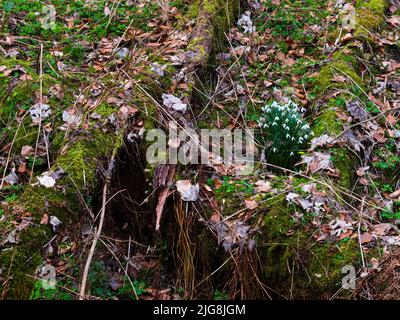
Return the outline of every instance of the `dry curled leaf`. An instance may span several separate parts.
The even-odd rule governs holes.
[[[176,182],[176,184],[177,190],[180,194],[183,201],[196,201],[198,197],[199,190],[199,186],[198,184],[192,185],[189,180],[180,180]]]
[[[352,117],[357,120],[361,121],[365,121],[368,117],[368,115],[367,113],[361,105],[360,101],[358,100],[354,100],[347,103],[347,109]]]
[[[307,164],[307,171],[312,172],[310,173],[315,173],[322,170],[333,170],[333,164],[331,160],[331,154],[327,153],[314,152],[311,156],[302,156],[302,160],[301,163],[303,163]]]
[[[362,244],[371,242],[373,238],[372,234],[368,232],[367,232],[360,234],[360,243]]]
[[[244,201],[247,209],[252,210],[253,210],[258,207],[258,203],[254,200],[252,199],[245,199]]]
[[[261,180],[260,180],[255,183],[256,187],[256,191],[261,193],[264,192],[269,192],[273,189],[272,188],[269,181]]]
[[[40,224],[45,225],[47,225],[49,221],[49,215],[46,213],[45,213],[42,218],[40,222]]]
[[[170,108],[174,110],[182,112],[186,112],[187,108],[187,104],[183,103],[181,99],[178,98],[173,95],[169,94],[162,94],[163,104],[165,107]]]

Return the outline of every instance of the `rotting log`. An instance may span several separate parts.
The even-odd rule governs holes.
[[[236,0],[202,0],[198,5],[196,21],[186,51],[188,63],[185,67],[185,73],[188,79],[189,87],[185,92],[185,103],[190,104],[196,82],[196,74],[207,67],[209,60],[216,48],[216,44],[221,45],[225,40],[224,32],[228,31],[231,23],[238,11],[240,2]],[[197,245],[201,248],[204,244],[195,232],[195,222],[187,216],[195,216],[191,214],[182,214],[182,199],[175,199],[174,211],[177,229],[174,233],[177,237],[176,246],[172,249],[174,260],[179,262],[177,275],[180,275],[180,280],[185,291],[185,297],[190,298],[195,294],[195,279],[200,275],[209,272],[209,263],[205,263],[207,271],[194,272],[197,258],[195,254]],[[160,229],[164,207],[170,194],[172,193],[173,181],[179,172],[178,166],[174,164],[161,164],[156,167],[153,184],[157,188],[155,195],[157,204],[156,209],[156,232]],[[188,109],[183,115],[176,111],[162,108],[159,113],[163,115],[160,119],[164,126],[168,128],[168,121],[173,119],[175,124],[181,129],[197,129],[192,117],[195,110]],[[187,210],[192,211],[191,205]]]
[[[195,73],[205,67],[214,48],[213,45],[223,32],[228,30],[229,23],[237,12],[239,5],[239,1],[227,0],[202,0],[198,4],[196,23],[191,34],[189,43],[186,49],[186,53],[189,58],[188,63],[185,67],[189,85],[195,85]],[[156,212],[157,216],[156,231],[160,228],[161,217],[164,209],[164,205],[170,193],[171,183],[176,171],[176,165],[172,164],[163,164],[156,167],[153,185],[158,189],[155,195],[157,199],[157,207]],[[159,114],[161,114],[160,121],[165,128],[168,128],[168,122],[172,120],[181,128],[189,128],[196,129],[192,119],[192,111],[189,109],[182,115],[179,111],[169,110],[160,106]],[[185,102],[189,104],[191,100],[193,88],[190,87],[185,93]]]

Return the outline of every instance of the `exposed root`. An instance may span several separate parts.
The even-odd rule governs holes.
[[[196,248],[195,243],[192,242],[191,237],[191,230],[193,223],[193,217],[190,217],[191,213],[188,210],[188,203],[184,203],[179,198],[174,205],[174,211],[177,224],[177,236],[176,243],[174,246],[174,255],[177,261],[176,265],[179,266],[178,276],[181,280],[184,291],[185,298],[192,299],[195,293],[195,263]]]

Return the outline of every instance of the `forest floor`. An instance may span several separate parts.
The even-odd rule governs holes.
[[[400,2],[396,0],[345,1],[299,0],[197,0],[154,1],[138,0],[53,1],[45,7],[40,0],[3,0],[0,9],[0,293],[2,299],[292,299],[399,299],[400,191]],[[242,166],[213,159],[207,164],[150,164],[145,154],[151,144],[146,134],[157,128],[167,128],[171,119],[178,127],[198,131],[202,129],[254,129],[256,139],[254,169],[244,175]],[[42,279],[55,279],[55,286],[47,289]],[[170,139],[168,147],[185,143]]]

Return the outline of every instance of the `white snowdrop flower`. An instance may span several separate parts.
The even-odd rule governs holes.
[[[295,154],[292,152],[291,151],[290,156],[293,156]]]
[[[311,131],[310,136],[314,136],[314,133],[312,132]]]
[[[303,138],[301,136],[298,141],[299,143],[303,143]]]
[[[285,123],[288,123],[289,121],[289,119],[287,117],[285,120]]]
[[[286,138],[289,139],[291,138],[290,134],[286,134]]]
[[[302,121],[300,120],[302,119],[298,119],[297,121],[297,125],[301,124]]]
[[[304,124],[306,125],[303,125],[301,129],[304,130],[305,130],[309,129],[309,125],[308,124]]]
[[[268,124],[264,124],[264,128],[269,128]]]
[[[286,125],[285,130],[289,131],[291,129],[287,126]]]
[[[305,141],[307,139],[308,139],[309,136],[306,134],[304,136]]]
[[[279,121],[279,117],[276,116],[274,120],[275,121]]]
[[[291,137],[293,138],[290,140],[295,141],[295,137]]]
[[[278,123],[274,122],[273,121],[272,126],[277,126],[277,124]]]
[[[273,151],[274,153],[277,152],[277,148],[273,148]]]

